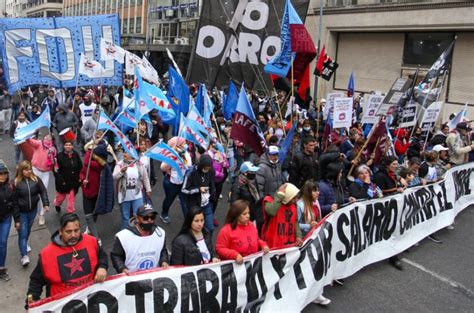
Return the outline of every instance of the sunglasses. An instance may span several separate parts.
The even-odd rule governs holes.
[[[148,216],[144,216],[141,218],[145,221],[151,220],[155,220],[156,219],[156,215],[146,215]]]

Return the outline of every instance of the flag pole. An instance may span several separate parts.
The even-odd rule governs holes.
[[[319,76],[315,75],[314,89],[313,94],[313,100],[317,106],[317,125],[316,134],[317,140],[319,136],[320,114],[320,104],[317,98],[318,96],[318,86]],[[317,60],[319,59],[321,51],[321,46],[320,48],[321,43],[322,31],[323,7],[323,0],[320,0],[319,21],[318,38],[317,47],[318,51]]]
[[[444,89],[445,83],[445,79],[448,71],[446,70],[443,75],[443,76],[441,84],[440,90],[436,98],[436,102],[438,101]],[[431,132],[431,128],[429,128],[426,135],[425,141],[424,143],[422,152],[426,150],[427,140],[428,142],[429,133]],[[439,116],[438,114],[438,118],[439,120]],[[436,125],[436,122],[435,123]]]
[[[292,58],[291,65],[291,97],[293,97],[293,101],[294,101],[294,68],[293,66],[294,58]],[[289,103],[290,105],[291,103],[291,123],[293,123],[293,111],[294,107],[293,103],[292,104],[290,100]],[[291,101],[291,98],[290,99]]]

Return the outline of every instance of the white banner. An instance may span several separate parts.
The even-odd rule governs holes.
[[[365,106],[364,107],[364,114],[362,118],[362,124],[377,124],[380,118],[380,117],[375,115],[381,105],[384,99],[384,96],[373,94],[375,95],[369,95]]]
[[[444,102],[442,101],[436,101],[438,102],[433,102],[424,112],[421,124],[422,136],[420,137],[425,138],[428,134],[434,127],[437,121],[440,114],[441,108]]]
[[[353,106],[353,97],[346,97],[344,98],[334,98],[334,103],[333,128],[346,128],[349,130],[352,124]]]
[[[344,97],[344,94],[342,93],[328,93],[327,96],[327,102],[325,106],[324,107],[323,113],[323,117],[326,121],[328,117],[328,114],[332,119],[332,116],[334,108],[334,101],[335,99],[340,97]]]
[[[409,189],[404,193],[380,199],[355,203],[336,211],[321,222],[318,228],[310,234],[301,248],[295,247],[272,251],[264,257],[261,253],[244,258],[243,266],[231,261],[191,267],[181,267],[143,272],[128,276],[122,275],[111,277],[104,283],[91,285],[61,298],[43,300],[32,305],[31,312],[186,312],[191,310],[197,312],[243,311],[280,312],[299,312],[323,292],[323,288],[334,280],[348,277],[368,265],[385,259],[404,251],[430,234],[451,224],[458,213],[474,202],[474,162],[450,169],[444,181],[426,186]]]

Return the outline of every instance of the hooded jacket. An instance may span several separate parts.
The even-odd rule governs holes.
[[[282,173],[281,166],[279,162],[275,164],[271,163],[267,153],[265,153],[260,160],[259,169],[256,174],[256,181],[259,194],[261,199],[268,195],[273,195],[281,185],[285,183]]]
[[[190,173],[187,174],[183,183],[182,191],[187,197],[187,203],[188,207],[199,206],[197,207],[202,207],[201,202],[201,196],[200,187],[208,187],[209,189],[210,197],[209,202],[211,203],[216,200],[216,193],[214,177],[215,177],[214,171],[212,167],[212,158],[208,155],[202,155],[199,161],[198,166],[193,168]],[[203,174],[202,169],[206,167],[210,167],[212,169],[208,172]]]
[[[74,190],[76,194],[80,186],[80,174],[82,167],[82,162],[80,157],[78,153],[73,150],[70,155],[64,151],[60,152],[57,156],[56,161],[57,159],[58,170],[54,172],[55,179],[55,183],[56,191],[62,193],[67,193],[71,190]]]
[[[75,114],[68,110],[68,108],[66,104],[62,104],[58,106],[58,110],[60,109],[64,111],[62,112],[57,111],[59,112],[55,115],[53,122],[53,124],[58,132],[60,132],[68,127],[73,128],[77,126],[79,121]]]
[[[7,182],[0,184],[0,223],[6,218],[12,215],[15,221],[15,222],[19,222],[19,214],[18,207],[14,205],[12,192],[14,188],[7,178]]]
[[[30,276],[30,281],[27,294],[32,296],[35,301],[39,300],[42,293],[43,286],[46,286],[46,297],[52,296],[56,293],[55,290],[69,289],[73,289],[92,280],[98,268],[108,269],[108,262],[107,255],[98,243],[96,238],[87,234],[83,234],[74,248],[65,244],[61,239],[58,230],[51,236],[51,241],[40,253],[37,264]],[[53,258],[56,263],[59,277],[54,277],[55,280],[62,281],[56,284],[59,286],[52,286],[52,282],[46,277],[54,273],[52,270],[48,275],[43,264],[48,264]],[[82,261],[81,266],[82,272],[78,271],[74,272],[67,265],[73,262],[73,253],[78,253],[77,259]],[[94,269],[92,263],[96,263]],[[92,250],[95,255],[91,255]],[[51,270],[50,266],[47,270]]]
[[[316,181],[320,181],[320,168],[318,158],[316,153],[308,154],[303,151],[294,156],[292,162],[290,173],[289,181],[293,184],[299,188],[301,188],[306,180],[312,179]]]

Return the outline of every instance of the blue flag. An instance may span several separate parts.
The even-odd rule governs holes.
[[[148,83],[144,81],[144,85],[146,86],[148,94],[150,98],[154,104],[153,109],[157,109],[159,115],[162,121],[166,123],[172,121],[176,118],[176,114],[171,105],[168,99],[162,90],[156,86]]]
[[[349,97],[353,97],[355,88],[354,75],[354,74],[352,71],[348,82],[347,92],[347,96]]]
[[[231,120],[232,116],[235,112],[239,96],[239,94],[237,88],[234,83],[230,80],[228,92],[224,99],[223,106],[223,114],[225,119],[227,120]]]
[[[42,113],[36,120],[29,124],[16,130],[14,136],[14,143],[18,143],[30,138],[34,135],[37,130],[43,127],[50,128],[51,124],[51,119],[49,107],[47,105],[45,109]]]
[[[187,169],[185,164],[181,157],[169,146],[165,142],[160,141],[155,145],[145,152],[144,155],[167,164],[176,171],[181,179],[183,178],[185,173]]]
[[[194,121],[185,118],[184,115],[181,115],[181,137],[182,137],[202,147],[207,150],[209,146],[209,142],[207,138],[201,133],[197,127],[197,123]]]
[[[291,148],[294,135],[296,127],[297,124],[295,122],[292,127],[288,133],[280,148],[279,157],[279,163],[283,163],[283,162],[285,159],[289,149]]]
[[[173,67],[169,66],[168,69],[169,78],[168,91],[167,95],[171,103],[174,108],[176,115],[174,126],[174,131],[175,136],[178,132],[179,124],[179,117],[181,113],[186,115],[189,109],[190,103],[190,92],[188,87],[181,76],[179,75]]]
[[[98,123],[97,125],[97,129],[106,129],[111,131],[118,137],[125,152],[130,155],[133,159],[138,160],[139,158],[138,154],[132,143],[130,141],[118,128],[107,116],[104,112],[101,111],[99,117]]]
[[[205,85],[204,84],[200,84],[195,100],[195,104],[194,102],[195,107],[199,113],[200,114],[202,115],[203,114],[204,102],[205,101],[204,96],[203,96],[206,91]]]

